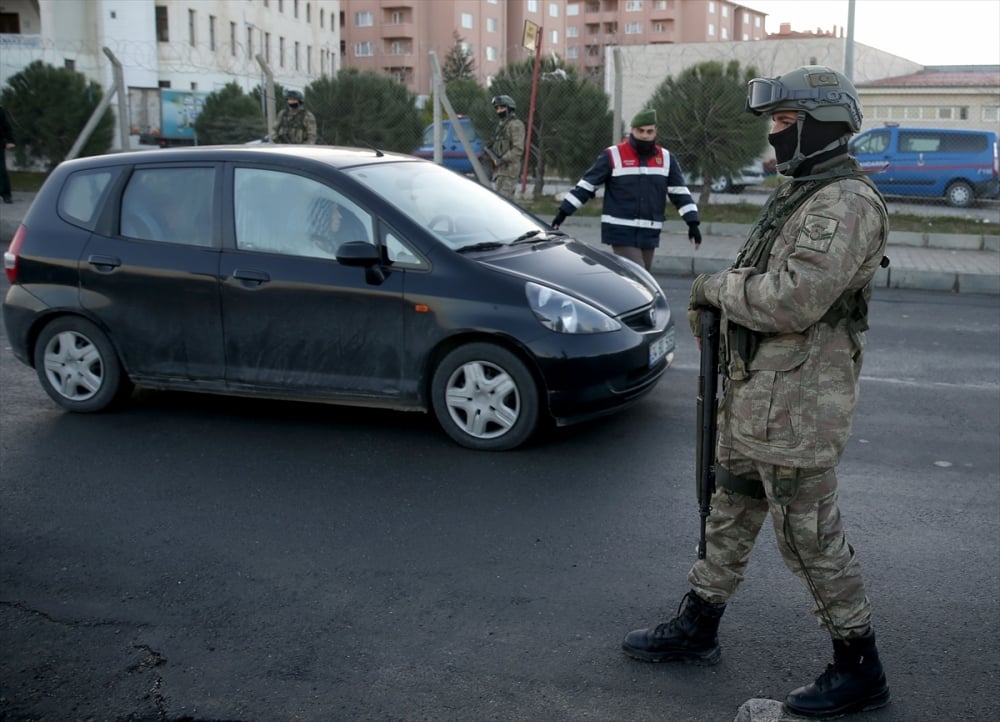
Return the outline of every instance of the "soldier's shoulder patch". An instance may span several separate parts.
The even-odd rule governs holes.
[[[816,215],[807,215],[798,236],[797,245],[822,253],[827,252],[836,233],[839,223],[837,219]]]

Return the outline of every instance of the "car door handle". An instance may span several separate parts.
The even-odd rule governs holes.
[[[233,278],[243,281],[244,285],[255,286],[268,282],[271,278],[266,272],[254,270],[235,269],[233,273]]]
[[[109,271],[113,270],[121,265],[121,261],[119,257],[108,256],[97,254],[93,254],[88,257],[87,262],[101,271]]]

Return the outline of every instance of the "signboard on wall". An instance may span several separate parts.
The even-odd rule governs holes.
[[[209,93],[198,91],[189,91],[166,89],[161,89],[161,135],[166,138],[195,140],[196,136],[194,128],[194,123],[203,108],[205,99]]]

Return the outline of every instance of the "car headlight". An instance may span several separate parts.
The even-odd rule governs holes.
[[[532,282],[526,282],[526,293],[529,304],[536,317],[543,326],[556,332],[578,334],[611,332],[621,328],[620,322],[587,303],[554,289]]]

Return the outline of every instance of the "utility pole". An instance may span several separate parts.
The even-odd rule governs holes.
[[[845,44],[845,51],[844,74],[852,83],[854,80],[853,76],[854,58],[854,29],[855,7],[855,0],[848,0],[848,15],[847,34]]]

